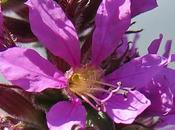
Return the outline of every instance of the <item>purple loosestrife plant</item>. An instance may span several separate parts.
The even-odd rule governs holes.
[[[95,29],[92,38],[92,53],[91,60],[86,64],[81,64],[81,60],[80,43],[74,26],[71,21],[67,18],[59,5],[55,2],[51,0],[29,0],[27,4],[30,10],[29,14],[31,27],[33,32],[46,48],[55,55],[60,57],[71,65],[71,69],[64,74],[53,65],[33,50],[16,47],[12,48],[0,53],[0,70],[11,83],[19,86],[25,90],[31,92],[40,92],[48,88],[64,89],[65,94],[69,97],[69,101],[60,101],[51,108],[47,114],[47,121],[48,125],[51,130],[71,130],[73,125],[79,125],[84,128],[86,121],[86,111],[82,103],[86,102],[97,111],[106,112],[111,119],[116,123],[120,123],[129,124],[133,122],[137,116],[141,113],[150,105],[150,101],[142,94],[136,90],[131,91],[131,90],[125,88],[132,87],[141,88],[146,81],[149,81],[152,76],[161,68],[158,67],[167,63],[166,59],[156,55],[150,54],[134,59],[108,75],[106,75],[100,65],[117,47],[123,35],[129,27],[131,18],[132,17],[153,7],[151,6],[136,9],[134,5],[134,0],[133,3],[129,0],[122,0],[118,1],[112,0],[103,0],[98,9],[95,19]],[[133,84],[126,84],[132,80],[133,80]],[[144,78],[147,80],[142,83]],[[156,3],[150,5],[156,6]],[[123,80],[122,78],[127,78],[127,80]]]

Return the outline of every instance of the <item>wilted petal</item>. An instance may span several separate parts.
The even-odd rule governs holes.
[[[128,38],[125,34],[122,39],[122,41],[121,46],[117,48],[116,53],[120,56],[122,56],[126,51],[129,45],[128,42]]]
[[[131,7],[132,17],[133,17],[141,13],[143,13],[150,10],[155,9],[153,8],[157,7],[157,3],[156,0],[131,0]]]
[[[170,56],[171,47],[172,43],[172,40],[167,40],[165,47],[163,56],[167,58]]]
[[[79,104],[66,101],[63,101],[58,103],[51,108],[47,114],[47,120],[48,126],[50,130],[71,130],[72,126],[77,125],[82,126],[80,127],[85,127],[86,117],[86,112],[85,108],[81,105]]]
[[[7,80],[11,81],[14,85],[17,85],[24,89],[28,91],[35,92],[39,92],[47,88],[62,88],[66,86],[66,80],[62,73],[58,71],[57,70],[53,65],[43,58],[36,52],[33,50],[14,47],[0,53],[0,70],[7,79]]]
[[[149,45],[148,49],[148,53],[151,54],[157,54],[158,51],[162,40],[163,39],[163,35],[161,34],[160,34],[158,39],[153,40],[151,44]]]
[[[106,77],[107,82],[111,82],[111,83],[115,84],[120,81],[124,86],[131,87],[136,87],[137,89],[145,87],[145,85],[149,83],[152,79],[152,77],[153,77],[161,72],[162,68],[168,64],[168,60],[162,57],[155,55],[151,54],[153,55],[145,55],[145,56],[133,59],[132,61],[126,64],[125,64],[121,67],[115,71],[111,74],[107,76]]]
[[[27,4],[29,7],[29,16],[31,28],[33,32],[46,48],[48,48],[53,54],[62,58],[71,65],[75,66],[80,64],[80,47],[77,34],[73,25],[70,20],[66,17],[63,11],[59,5],[55,2],[52,0],[27,0]]]
[[[116,95],[111,98],[107,103],[106,107],[107,111],[107,114],[112,118],[114,122],[119,123],[129,124],[133,122],[137,116],[143,112],[150,104],[150,101],[142,94],[137,91],[132,91],[127,94],[127,98],[122,95]]]
[[[130,0],[103,0],[101,4],[98,9],[97,14],[95,18],[95,23],[96,27],[94,33],[93,32],[92,49],[92,61],[94,64],[98,64],[102,61],[114,51],[119,44],[120,39],[121,41],[122,36],[125,32],[129,26],[130,22]]]
[[[132,56],[136,55],[137,53],[137,49],[136,44],[137,46],[137,41],[139,40],[140,36],[137,32],[134,37],[130,51],[129,55],[130,54]]]

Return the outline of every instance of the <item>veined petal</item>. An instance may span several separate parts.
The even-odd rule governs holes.
[[[81,127],[85,127],[86,117],[86,111],[84,107],[82,105],[70,102],[63,101],[58,103],[51,108],[47,114],[47,122],[49,129],[50,130],[72,130],[71,128],[75,125],[77,125]]]
[[[147,11],[151,10],[157,7],[157,3],[156,0],[131,0],[131,7],[132,17],[133,17],[141,13],[143,13]]]
[[[80,47],[77,34],[73,25],[69,19],[68,19],[64,13],[64,12],[58,4],[52,0],[28,0],[26,4],[29,6],[29,15],[30,23],[32,31],[46,48],[48,48],[53,54],[62,58],[72,66],[76,66],[80,64]]]
[[[167,65],[168,63],[168,59],[153,54],[149,54],[142,57],[136,58],[129,62],[130,63],[125,64],[121,67],[109,75],[106,76],[106,81],[111,83],[115,84],[120,81],[124,86],[131,87],[135,87],[138,89],[145,87],[145,85],[149,83],[155,75],[160,74],[163,68],[163,67]]]
[[[172,89],[175,85],[171,84],[170,79],[166,73],[166,69],[164,68],[161,72],[160,74],[155,75],[149,83],[145,85],[145,88],[139,90],[145,95],[145,96],[151,100],[151,104],[149,108],[146,110],[144,114],[149,116],[161,116],[166,114],[174,110],[174,105],[173,100],[174,94],[172,93]],[[172,75],[171,75],[171,76],[175,77]],[[174,74],[175,76],[175,73]],[[157,109],[158,108],[160,109]]]
[[[56,70],[55,66],[54,66],[45,59],[41,57],[38,53],[33,50],[14,47],[2,52],[0,52],[0,70],[7,79],[7,80],[11,81],[12,84],[19,86],[25,90],[32,92],[39,92],[47,88],[62,88],[66,87],[67,81],[62,73]]]
[[[94,33],[93,32],[92,47],[92,63],[97,64],[98,64],[106,58],[115,50],[119,43],[123,35],[128,28],[130,23],[131,18],[130,17],[130,0],[103,0],[100,5],[98,9],[97,14],[95,18],[95,23],[96,27]]]
[[[107,104],[106,106],[107,114],[112,118],[114,122],[118,123],[131,124],[139,114],[140,114],[150,105],[150,101],[142,94],[137,91],[132,91],[127,94],[127,98],[122,95],[115,95],[107,102],[105,103]]]

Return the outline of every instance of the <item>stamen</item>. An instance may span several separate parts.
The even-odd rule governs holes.
[[[109,100],[113,95],[113,93],[117,92],[118,90],[119,92],[120,87],[119,87],[111,91],[111,93],[104,99],[100,101],[103,103]]]
[[[85,80],[96,83],[97,84],[106,86],[116,88],[117,86],[107,83],[99,81],[86,79]]]
[[[69,74],[71,75],[68,75],[69,81],[69,91],[67,91],[67,92],[77,96],[79,97],[87,103],[93,108],[98,111],[106,111],[105,105],[105,101],[106,102],[113,97],[113,94],[123,94],[124,96],[128,96],[126,95],[128,91],[120,88],[122,86],[121,82],[117,82],[117,84],[115,85],[109,83],[103,82],[102,77],[104,73],[101,71],[97,69],[97,70],[94,68],[88,68],[88,66],[85,66],[81,68],[73,71],[76,71]],[[101,95],[103,96],[99,97],[95,94],[103,94]],[[71,94],[70,97],[73,97]]]
[[[98,111],[98,109],[95,105],[90,102],[92,101],[89,101],[89,99],[85,97],[85,96],[78,93],[76,94],[79,96],[86,102],[96,110]]]
[[[91,90],[96,91],[102,92],[111,93],[109,91],[103,88],[91,88]]]
[[[91,94],[87,93],[84,95],[86,95],[92,99],[99,105],[101,104],[101,100]]]

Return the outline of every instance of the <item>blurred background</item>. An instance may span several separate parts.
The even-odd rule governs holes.
[[[140,34],[142,35],[138,41],[137,47],[138,47],[140,55],[143,55],[147,53],[147,48],[153,39],[158,38],[160,33],[162,33],[164,37],[163,40],[163,42],[160,53],[163,51],[166,40],[173,40],[172,51],[172,53],[175,53],[175,10],[174,6],[175,4],[175,0],[157,0],[158,2],[158,7],[150,11],[140,15],[134,18],[133,21],[136,21],[136,24],[133,26],[132,27],[133,30],[144,29]],[[43,56],[44,52],[43,49],[41,49],[37,47],[37,49]],[[5,82],[6,82],[2,76],[0,74],[0,83]],[[171,63],[173,64],[170,66],[175,68],[175,63]]]

